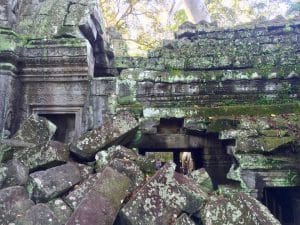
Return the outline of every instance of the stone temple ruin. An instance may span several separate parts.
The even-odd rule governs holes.
[[[122,152],[124,147],[110,147],[114,145],[121,144],[128,148],[136,148],[140,155],[150,152],[171,152],[178,171],[181,152],[191,152],[196,169],[205,168],[212,182],[212,186],[223,194],[243,192],[261,201],[283,225],[298,225],[300,220],[300,51],[300,19],[286,20],[279,18],[269,21],[258,21],[235,28],[219,28],[209,23],[183,24],[175,35],[175,40],[165,40],[161,47],[149,52],[147,58],[131,58],[126,53],[126,47],[121,37],[104,26],[97,0],[67,0],[0,0],[0,141],[0,162],[5,163],[12,158],[5,153],[14,149],[13,155],[28,167],[33,180],[41,168],[54,171],[59,167],[65,166],[75,173],[79,173],[72,163],[62,164],[57,162],[68,161],[68,154],[54,153],[51,150],[66,148],[62,143],[69,143],[68,151],[81,162],[90,162],[104,155],[98,151],[109,148]],[[144,224],[132,215],[135,209],[135,201],[129,200],[113,224]],[[170,212],[181,215],[175,208],[170,211],[165,211],[165,218],[154,224],[197,224],[197,216],[178,219],[176,223],[166,219]],[[36,203],[54,199],[53,195],[33,191],[32,198]],[[37,162],[30,158],[43,142],[42,150],[47,160]],[[111,214],[111,223],[88,223],[93,224],[112,224],[120,206],[113,201],[112,208],[106,208]],[[80,202],[72,202],[72,192],[57,204],[68,204],[74,211]],[[95,189],[80,204],[92,204],[86,199],[96,199],[107,204]],[[151,179],[160,181],[165,174],[171,173],[167,165]],[[100,174],[102,180],[109,180],[115,172],[108,167]],[[75,211],[76,215],[72,215],[67,224],[75,224],[75,219],[83,218],[86,212]],[[23,196],[24,190],[17,186],[11,191],[12,195]],[[75,178],[70,181],[71,186],[81,181]],[[184,215],[192,214],[188,208],[183,208]],[[47,130],[45,137],[39,137],[41,130]],[[125,189],[126,179],[118,175]],[[208,224],[224,224],[210,221],[201,217]],[[3,220],[0,224],[9,224],[13,219]],[[123,153],[130,159],[140,156]],[[25,139],[26,132],[36,130]],[[270,222],[244,224],[278,224]],[[57,176],[63,181],[65,172]],[[42,211],[44,206],[37,204],[38,210]],[[56,131],[50,130],[51,125],[56,125]],[[149,184],[141,188],[148,192]],[[3,183],[0,170],[0,189]],[[187,178],[176,178],[178,183]],[[195,191],[194,185],[185,185]],[[32,207],[31,199],[25,205]],[[37,125],[39,120],[44,121],[42,125]],[[118,168],[122,165],[113,160]],[[124,195],[115,197],[123,200]],[[95,174],[92,180],[97,180]],[[196,191],[194,197],[200,194]],[[241,195],[246,200],[247,195]]]

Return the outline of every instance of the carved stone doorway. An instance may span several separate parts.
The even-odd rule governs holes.
[[[82,113],[82,109],[78,107],[34,107],[31,112],[38,114],[38,115],[46,118],[52,122],[57,126],[57,128],[56,132],[53,137],[54,140],[66,143],[70,142],[75,139],[79,137],[81,133]]]
[[[73,140],[75,133],[75,114],[41,114],[39,115],[46,118],[49,120],[57,126],[57,129],[53,137],[53,141],[54,140],[66,143],[70,142]]]

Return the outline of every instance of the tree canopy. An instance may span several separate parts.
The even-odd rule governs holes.
[[[187,20],[196,23],[202,20],[211,21],[215,21],[219,26],[224,27],[233,26],[253,20],[263,16],[267,19],[272,19],[278,15],[282,15],[288,18],[299,15],[300,7],[299,0],[100,0],[100,3],[107,27],[113,27],[122,34],[123,38],[129,42],[137,50],[145,51],[158,46],[162,39],[171,39],[174,31],[178,29],[178,26]]]

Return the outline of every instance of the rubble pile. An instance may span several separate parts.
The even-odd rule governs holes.
[[[78,225],[106,225],[110,224],[121,225],[150,225],[213,224],[280,224],[272,215],[266,207],[253,198],[241,193],[228,195],[220,195],[211,188],[207,188],[209,178],[204,168],[194,173],[191,177],[175,172],[175,163],[169,162],[157,171],[155,168],[155,162],[146,157],[138,155],[134,150],[122,146],[125,136],[133,132],[139,124],[130,114],[126,113],[126,127],[121,123],[116,124],[112,123],[88,132],[72,143],[66,144],[55,142],[51,140],[56,128],[54,124],[44,118],[33,115],[26,119],[15,135],[10,139],[1,141],[1,152],[5,148],[6,157],[1,158],[0,171],[0,224],[7,225],[11,224],[26,225],[42,224],[47,225]],[[124,114],[116,115],[115,121],[119,121]],[[95,140],[102,139],[101,143]],[[206,184],[202,184],[204,179]],[[109,135],[105,136],[106,131]]]

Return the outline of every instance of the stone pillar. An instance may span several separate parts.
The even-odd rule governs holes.
[[[7,29],[0,29],[0,140],[3,136],[7,136],[11,130],[13,122],[13,111],[15,99],[15,93],[20,90],[15,89],[16,81],[16,53],[15,53],[17,42],[17,38],[15,34],[11,31]]]
[[[8,130],[11,130],[12,120],[13,101],[14,97],[13,88],[15,80],[15,75],[12,71],[0,69],[0,131],[1,137],[9,135],[8,134]]]
[[[100,126],[103,122],[103,120],[105,116],[109,116],[115,113],[115,106],[116,102],[115,87],[116,83],[115,82],[115,77],[100,77],[98,78],[94,78],[91,83],[91,89],[90,100],[91,104],[90,104],[93,108],[90,113],[91,113],[90,118],[90,122],[89,124],[90,128],[95,128]]]

